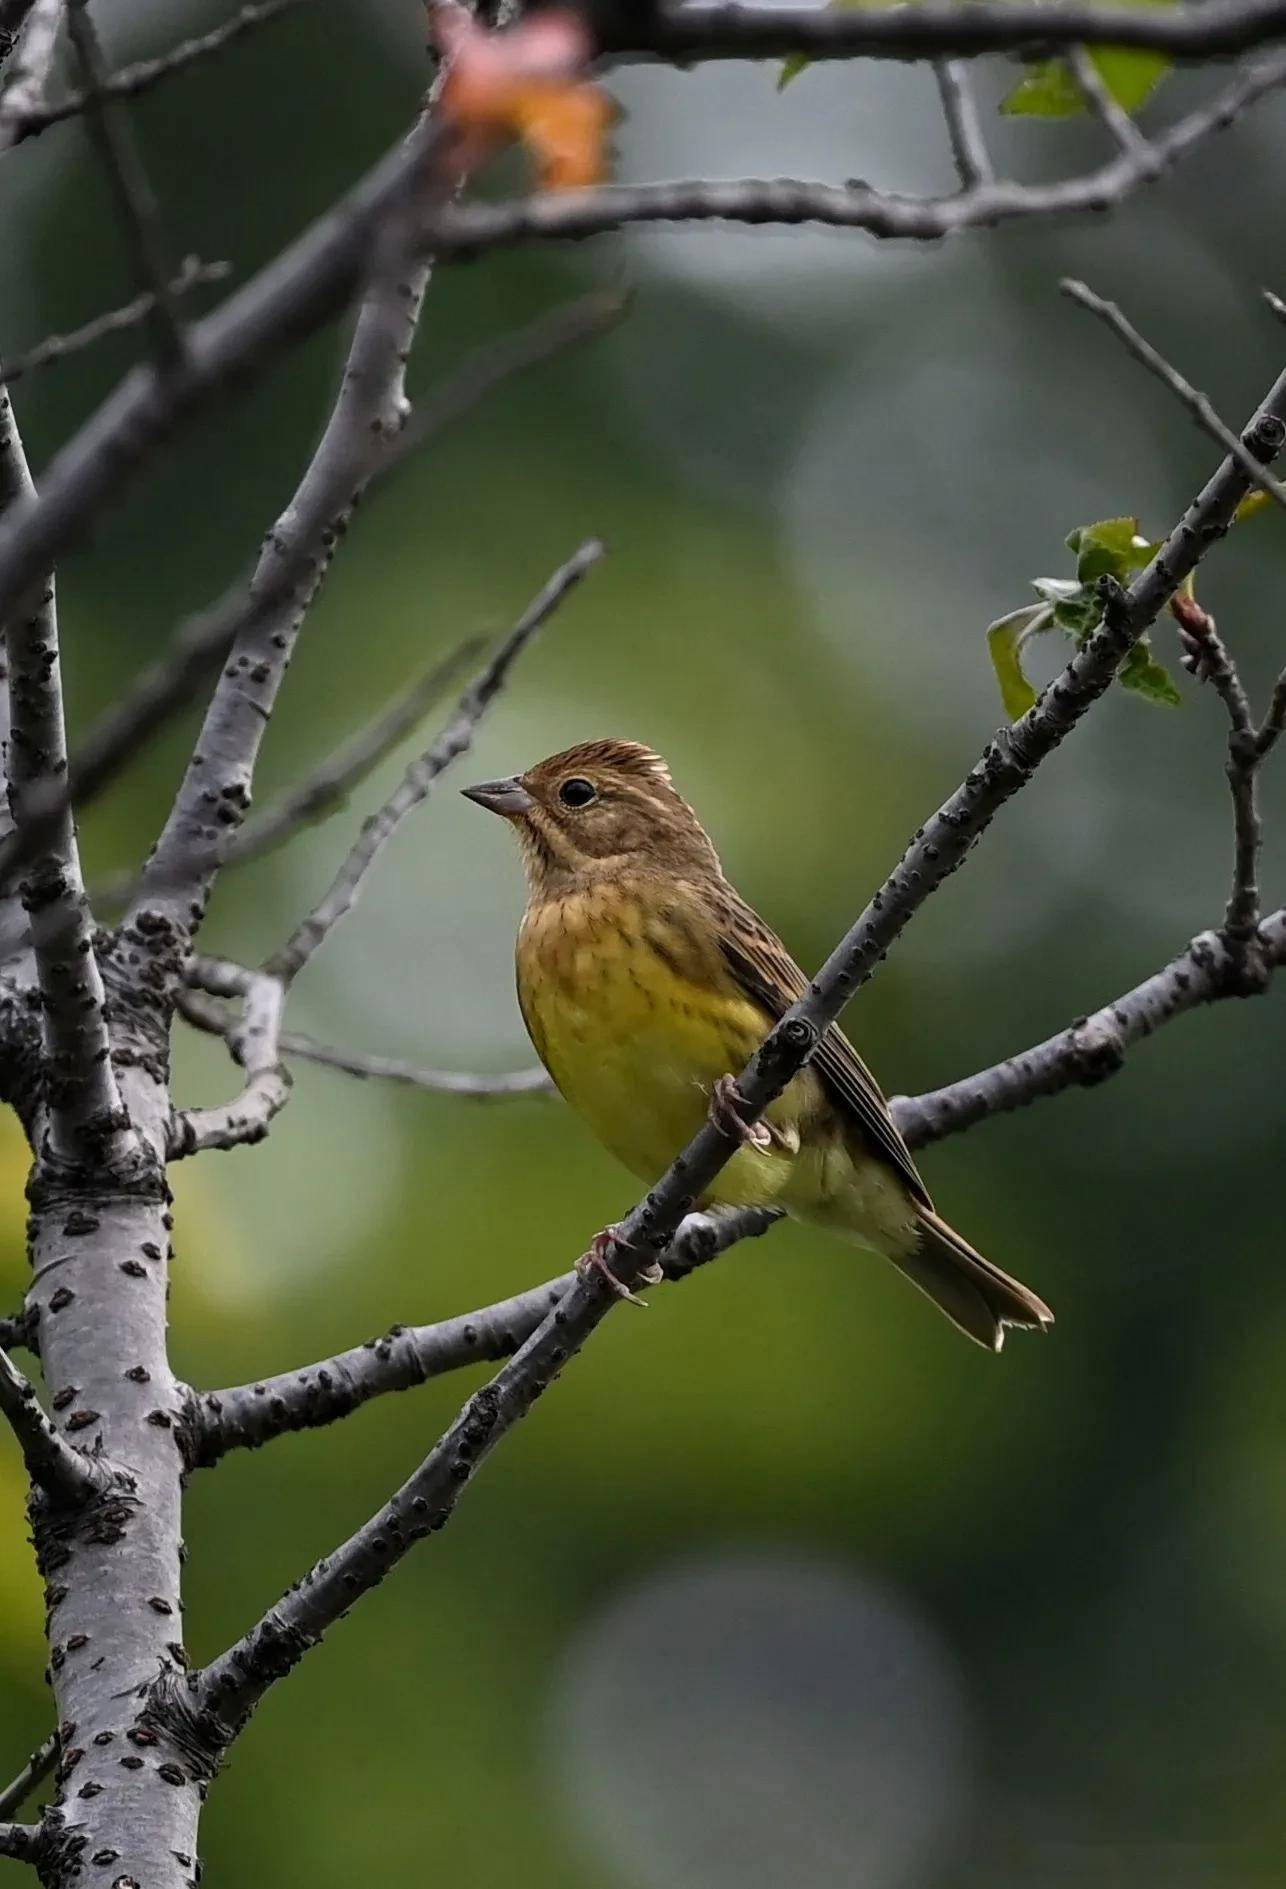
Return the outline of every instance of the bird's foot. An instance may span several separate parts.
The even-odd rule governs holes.
[[[745,1117],[746,1104],[735,1079],[730,1073],[717,1079],[712,1089],[709,1110],[710,1118],[721,1132],[729,1138],[762,1151],[768,1150],[772,1144],[771,1132],[763,1121],[748,1122]]]
[[[594,1237],[587,1252],[578,1259],[575,1270],[582,1281],[586,1281],[595,1273],[601,1275],[618,1297],[635,1306],[646,1308],[646,1301],[641,1298],[616,1275],[610,1263],[614,1250],[629,1245],[621,1237],[619,1226],[614,1225],[599,1232]],[[665,1277],[660,1263],[652,1262],[637,1275],[639,1283],[650,1285],[659,1283]]]

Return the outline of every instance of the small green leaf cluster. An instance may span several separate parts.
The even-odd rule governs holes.
[[[1075,578],[1038,578],[1031,583],[1040,601],[1020,608],[992,622],[987,632],[989,650],[1006,713],[1015,721],[1035,703],[1037,695],[1023,668],[1023,655],[1034,638],[1058,630],[1070,636],[1078,648],[1093,631],[1102,617],[1102,605],[1097,586],[1100,579],[1109,576],[1125,587],[1151,560],[1160,547],[1140,534],[1136,517],[1117,517],[1076,528],[1065,541],[1077,559]],[[1182,699],[1170,672],[1155,658],[1146,633],[1135,643],[1118,672],[1122,685],[1151,701],[1177,707]]]

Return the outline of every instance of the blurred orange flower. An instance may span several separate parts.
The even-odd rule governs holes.
[[[480,25],[457,0],[430,0],[430,31],[447,67],[438,99],[438,110],[457,135],[462,166],[467,171],[510,143],[522,142],[535,159],[541,186],[547,189],[577,188],[601,182],[607,173],[606,140],[616,110],[606,93],[582,77],[595,48],[581,13],[569,7],[542,11],[507,29],[492,31]]]

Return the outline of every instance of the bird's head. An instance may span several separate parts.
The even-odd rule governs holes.
[[[674,790],[667,764],[649,748],[629,740],[605,739],[580,744],[541,762],[520,775],[464,788],[466,798],[510,820],[518,834],[532,897],[547,897],[573,886],[628,870],[706,877],[721,874],[717,854],[692,810]]]

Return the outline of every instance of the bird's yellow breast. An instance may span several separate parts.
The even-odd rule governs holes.
[[[772,1021],[740,991],[723,964],[714,933],[705,931],[679,899],[657,900],[646,892],[606,885],[529,908],[518,937],[517,964],[519,999],[534,1043],[562,1094],[601,1142],[642,1179],[652,1183],[698,1130],[707,1114],[711,1089],[721,1075],[740,1072]],[[806,1071],[774,1106],[768,1118],[779,1127],[781,1144],[767,1151],[747,1147],[735,1155],[718,1181],[716,1199],[727,1204],[768,1204],[777,1199],[794,1166],[801,1118],[821,1106],[815,1078]]]

